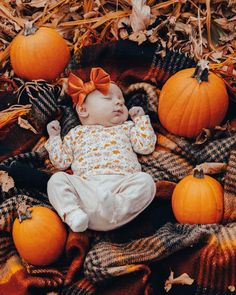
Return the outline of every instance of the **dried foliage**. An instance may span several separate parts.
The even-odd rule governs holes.
[[[14,187],[14,182],[13,178],[9,176],[7,172],[0,170],[0,187],[2,191],[3,192],[7,192],[12,188]]]
[[[205,59],[209,61],[211,69],[223,78],[231,94],[231,99],[236,99],[236,0],[114,0],[16,0],[0,0],[0,80],[5,79],[11,80],[14,75],[9,58],[11,42],[17,34],[21,33],[26,22],[31,21],[38,27],[45,26],[55,28],[66,40],[70,48],[72,55],[83,46],[121,39],[128,39],[138,43],[148,42],[161,44],[159,53],[164,56],[167,48],[183,52],[196,60]],[[55,82],[60,84],[66,76],[62,73],[61,78]]]
[[[48,26],[56,28],[68,42],[72,53],[82,46],[111,40],[124,39],[130,39],[141,43],[147,40],[151,42],[160,42],[164,48],[173,48],[189,54],[197,59],[206,58],[212,63],[212,67],[219,69],[230,64],[235,64],[236,34],[236,0],[170,0],[166,1],[146,0],[86,0],[82,1],[78,0],[26,0],[3,0],[0,6],[0,60],[2,68],[2,74],[9,69],[9,46],[14,36],[21,32],[26,21],[34,21],[37,26]],[[227,67],[221,71],[228,71]],[[235,75],[235,68],[231,73]]]
[[[175,278],[174,277],[174,273],[175,272],[171,271],[168,280],[166,280],[164,289],[165,289],[166,292],[169,292],[172,287],[172,285],[176,284],[187,285],[192,285],[194,281],[192,278],[191,279],[187,273],[185,273]]]
[[[13,105],[7,109],[0,111],[0,128],[3,128],[5,125],[10,123],[16,120],[21,116],[25,115],[30,111],[31,105]]]

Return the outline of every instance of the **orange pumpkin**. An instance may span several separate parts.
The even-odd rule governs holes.
[[[159,119],[163,127],[173,134],[190,138],[195,137],[201,132],[202,128],[210,128],[220,124],[225,116],[228,108],[229,100],[225,84],[222,78],[213,73],[208,72],[208,64],[204,61],[200,61],[196,69],[192,68],[182,70],[170,77],[164,85],[160,93],[158,108],[158,113]]]
[[[176,186],[173,192],[172,197],[172,206],[173,212],[175,217],[179,223],[200,224],[205,224],[218,223],[221,221],[223,213],[223,189],[221,185],[218,181],[211,177],[203,174],[203,171],[200,169],[194,169],[193,175],[189,175],[183,178]]]
[[[43,27],[36,29],[31,23],[27,23],[24,33],[16,36],[13,40],[10,49],[10,58],[11,64],[16,75],[24,79],[29,80],[43,79],[47,81],[55,80],[64,69],[68,62],[70,57],[70,52],[66,42],[60,34],[55,30],[51,28]]]
[[[67,237],[67,233],[66,229],[59,216],[53,211],[48,208],[40,206],[33,206],[32,208],[26,209],[24,213],[20,215],[20,219],[16,218],[13,224],[12,234],[14,243],[17,250],[23,259],[29,263],[35,265],[41,266],[50,264],[54,262],[59,258],[62,253],[64,249]]]

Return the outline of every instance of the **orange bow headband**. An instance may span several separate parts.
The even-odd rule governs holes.
[[[77,76],[72,73],[69,74],[68,83],[68,94],[71,96],[73,103],[74,106],[78,105],[81,106],[85,99],[87,95],[96,89],[100,91],[104,96],[108,93],[110,82],[111,82],[109,74],[108,74],[101,68],[92,68],[90,75],[90,81],[85,83]]]

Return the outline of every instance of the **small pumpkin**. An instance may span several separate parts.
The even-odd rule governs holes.
[[[189,175],[184,177],[176,186],[173,192],[172,197],[172,208],[174,215],[176,219],[179,223],[200,224],[205,224],[218,223],[221,221],[223,214],[223,189],[220,183],[216,180],[208,175],[204,175],[202,169],[197,169],[197,168],[193,170],[193,175]]]
[[[14,71],[17,76],[24,79],[29,80],[43,79],[47,81],[55,80],[64,69],[68,62],[70,57],[70,52],[66,42],[60,34],[55,29],[46,27],[37,28],[33,26],[31,22],[28,22],[25,26],[23,34],[17,35],[12,41],[10,49],[10,60]]]
[[[64,249],[67,238],[67,233],[66,229],[59,216],[55,212],[50,209],[46,207],[40,206],[35,206],[28,208],[23,206],[23,210],[20,210],[19,218],[16,218],[13,224],[12,234],[14,243],[17,250],[23,259],[29,263],[34,265],[41,266],[48,265],[54,262],[59,258],[62,253]]]
[[[215,74],[209,71],[208,62],[204,61],[200,61],[195,69],[193,68],[184,69],[171,76],[164,85],[160,93],[158,105],[158,113],[159,119],[164,128],[173,134],[190,138],[196,137],[201,132],[202,128],[211,128],[220,124],[225,116],[228,108],[229,100],[224,80]]]

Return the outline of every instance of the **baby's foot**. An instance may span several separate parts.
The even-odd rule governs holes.
[[[78,209],[71,211],[72,212],[66,214],[65,222],[67,223],[73,232],[81,232],[85,231],[88,227],[88,225],[89,219],[87,214],[80,209]]]

